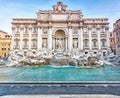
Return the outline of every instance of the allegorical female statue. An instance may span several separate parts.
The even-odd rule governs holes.
[[[73,45],[74,48],[78,48],[78,41],[76,40],[74,40]]]

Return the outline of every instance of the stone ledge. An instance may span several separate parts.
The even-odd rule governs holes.
[[[120,96],[110,95],[102,95],[104,94],[100,95],[101,94],[89,95],[91,94],[86,95],[80,94],[82,95],[9,95],[0,97],[1,98],[120,98]]]

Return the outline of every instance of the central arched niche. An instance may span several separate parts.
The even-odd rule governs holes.
[[[55,39],[55,49],[64,50],[65,50],[66,42],[66,36],[64,31],[62,30],[57,30],[55,33],[54,37]]]
[[[57,30],[55,33],[55,38],[65,38],[65,32],[62,30]]]

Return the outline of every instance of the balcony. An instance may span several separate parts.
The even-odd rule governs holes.
[[[93,51],[94,50],[98,50],[98,46],[92,46]]]
[[[89,35],[87,34],[83,34],[83,38],[85,39],[89,38]]]
[[[15,49],[19,49],[21,47],[19,45],[15,45],[14,48]]]
[[[107,50],[108,49],[107,46],[102,46],[101,49],[103,50]]]
[[[28,46],[24,45],[26,46],[23,46],[23,49],[28,49]]]
[[[101,38],[105,38],[106,40],[107,36],[106,34],[101,34],[100,36]]]
[[[85,50],[89,50],[89,46],[84,46],[83,49]]]
[[[32,49],[37,49],[37,46],[32,46]]]

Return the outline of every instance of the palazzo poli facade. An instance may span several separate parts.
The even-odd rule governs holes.
[[[83,18],[83,14],[82,14],[81,10],[73,11],[75,10],[67,10],[67,6],[61,2],[58,2],[57,4],[53,6],[53,10],[46,10],[48,11],[39,10],[37,13],[37,17],[36,19],[28,18],[30,19],[21,18],[17,18],[13,19],[12,24],[12,45],[11,49],[16,51],[21,50],[26,51],[31,50],[29,51],[44,50],[52,50],[58,51],[56,50],[67,51],[76,51],[76,50],[84,52],[86,54],[90,52],[96,53],[100,52],[103,56],[107,51],[107,49],[109,45],[109,26],[108,19],[106,18]]]

